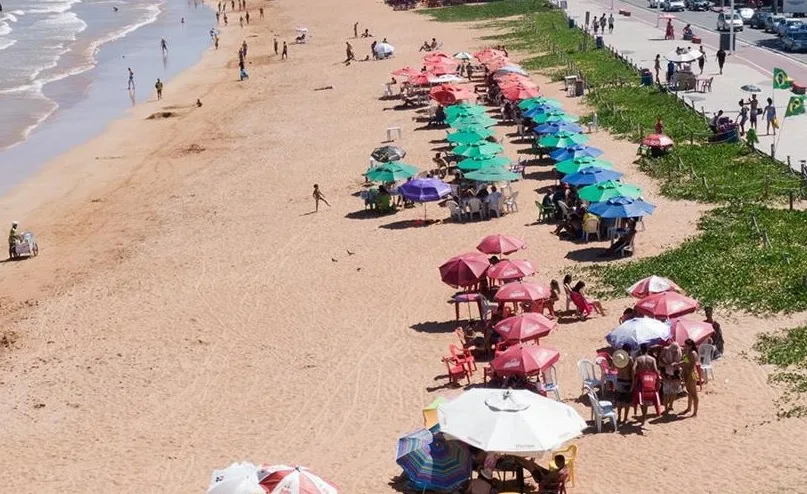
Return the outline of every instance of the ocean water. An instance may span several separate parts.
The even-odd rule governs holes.
[[[0,0],[3,10],[0,14],[0,193],[32,172],[41,163],[94,136],[134,104],[152,97],[157,76],[165,82],[165,93],[171,92],[170,78],[196,62],[210,45],[209,30],[215,26],[215,17],[212,9],[199,0]],[[136,91],[127,90],[128,66],[135,72]],[[160,39],[166,39],[168,51],[164,57],[160,46]]]

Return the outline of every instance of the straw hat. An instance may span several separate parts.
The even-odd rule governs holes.
[[[620,369],[625,368],[629,363],[630,358],[628,353],[621,349],[614,352],[612,356],[612,360],[614,364],[614,366]]]

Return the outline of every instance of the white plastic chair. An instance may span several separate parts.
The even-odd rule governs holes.
[[[512,195],[506,199],[505,198],[504,205],[505,211],[510,212],[518,212],[518,205],[517,200],[519,193],[518,191],[512,193]]]
[[[498,308],[497,304],[491,304],[486,298],[482,297],[481,300],[482,313],[480,315],[481,321],[485,322],[489,319],[491,314]]]
[[[598,388],[601,384],[600,380],[596,375],[596,369],[594,364],[590,360],[582,359],[577,362],[577,366],[582,380],[582,388],[584,393],[587,386],[588,387],[594,389]]]
[[[611,368],[607,358],[600,356],[595,359],[595,365],[599,367],[601,372],[600,385],[602,390],[610,389],[616,391],[617,385],[617,375],[607,371]]]
[[[588,242],[590,236],[596,236],[597,240],[600,241],[600,221],[598,217],[593,217],[586,220],[582,227],[583,233],[583,238],[584,242]]]
[[[472,198],[467,201],[469,210],[468,215],[470,220],[472,220],[475,214],[478,215],[480,220],[485,218],[483,216],[482,203],[480,199],[476,198]]]
[[[602,432],[602,423],[606,420],[610,420],[615,433],[618,429],[617,414],[612,402],[598,399],[592,392],[588,392],[588,397],[592,408],[592,412],[598,433]]]
[[[636,231],[639,232],[644,232],[646,229],[643,219],[641,217],[637,220],[636,225]]]
[[[446,201],[446,205],[450,212],[451,218],[461,222],[465,221],[464,220],[464,215],[458,203],[454,201]]]
[[[714,346],[707,343],[703,343],[697,348],[701,363],[701,368],[705,383],[710,379],[714,379],[714,374],[712,366],[712,357],[714,353]]]
[[[546,393],[554,392],[557,401],[561,401],[559,386],[557,381],[556,370],[553,364],[547,369],[542,372],[543,376],[543,386]]]
[[[496,201],[495,203],[487,202],[488,217],[491,217],[494,212],[497,218],[502,216],[503,212],[503,206],[501,201]]]

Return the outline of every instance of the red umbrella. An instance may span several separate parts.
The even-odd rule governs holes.
[[[650,147],[669,147],[674,145],[673,140],[669,137],[665,135],[661,134],[650,134],[643,139],[642,145]]]
[[[494,71],[505,66],[512,64],[512,62],[508,59],[503,57],[501,58],[497,58],[488,60],[488,61],[483,63],[490,71]]]
[[[420,72],[413,76],[409,77],[407,82],[412,85],[416,85],[420,86],[429,85],[430,83],[429,77],[434,77],[434,74],[427,72]]]
[[[550,299],[551,291],[548,286],[541,286],[533,283],[517,282],[511,282],[499,288],[494,298],[498,302],[532,302],[540,300]]]
[[[681,319],[675,319],[672,324],[671,329],[674,340],[682,346],[684,345],[686,339],[692,339],[698,346],[714,334],[714,329],[711,323]]]
[[[457,68],[457,65],[439,64],[430,64],[426,66],[429,71],[436,75],[452,74],[456,72]]]
[[[532,88],[520,86],[511,86],[505,88],[501,90],[502,95],[507,99],[513,101],[518,101],[522,100],[536,97],[540,96],[540,91],[536,88]]]
[[[487,276],[492,279],[509,281],[516,280],[535,274],[536,271],[534,267],[529,261],[514,259],[504,259],[493,265],[488,270]]]
[[[552,330],[556,328],[557,323],[540,314],[531,312],[509,317],[501,321],[494,326],[494,330],[501,335],[505,342],[510,343],[522,342],[542,338],[548,336]]]
[[[333,485],[314,474],[306,468],[297,466],[293,467],[285,465],[262,465],[259,474],[259,484],[267,494],[336,494],[337,490]]]
[[[523,88],[539,90],[539,86],[535,83],[529,80],[522,80],[508,79],[503,81],[499,81],[498,84],[499,88],[503,91],[507,89],[514,88]]]
[[[519,345],[510,348],[499,354],[491,361],[491,366],[496,374],[502,376],[515,375],[526,376],[538,373],[558,362],[560,355],[556,349],[550,347]]]
[[[699,303],[695,300],[676,292],[664,292],[648,296],[638,301],[635,305],[635,310],[641,314],[660,319],[670,319],[691,313],[697,310]]]
[[[493,234],[482,239],[476,248],[481,252],[487,254],[510,254],[526,248],[526,244],[521,240],[512,236],[501,234]]]
[[[453,58],[449,55],[443,52],[433,52],[423,57],[423,61],[426,63],[432,62],[441,63],[447,61],[453,61]]]
[[[476,95],[468,89],[462,88],[448,84],[444,84],[434,88],[430,92],[430,97],[443,106],[454,104],[458,101],[467,100],[476,98]]]
[[[667,278],[654,275],[640,280],[630,287],[628,289],[628,293],[632,296],[640,299],[653,294],[671,291],[683,293],[683,290],[675,283]]]
[[[498,50],[491,48],[486,48],[478,52],[474,53],[474,57],[478,60],[483,63],[487,60],[498,57],[506,57],[504,51]]]
[[[487,257],[482,254],[476,253],[467,253],[452,258],[445,263],[439,268],[442,281],[449,285],[454,287],[469,286],[476,284],[484,275],[489,265]]]
[[[393,71],[391,75],[398,76],[412,77],[421,73],[421,71],[412,67],[409,66]]]

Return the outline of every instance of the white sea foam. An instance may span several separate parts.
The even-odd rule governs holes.
[[[70,10],[75,3],[80,3],[80,0],[55,0],[51,1],[45,0],[39,0],[37,3],[38,8],[28,10],[25,12],[31,14],[54,13],[61,13]]]
[[[12,38],[0,38],[0,50],[3,50],[8,48],[12,46],[17,43],[17,40]]]
[[[5,36],[6,36],[12,32],[12,29],[8,23],[0,21],[0,37]]]
[[[93,42],[88,49],[87,53],[94,58],[101,46],[112,41],[119,39],[140,28],[156,21],[162,11],[162,3],[146,6],[147,13],[142,19],[120,29],[112,32],[101,38]]]

